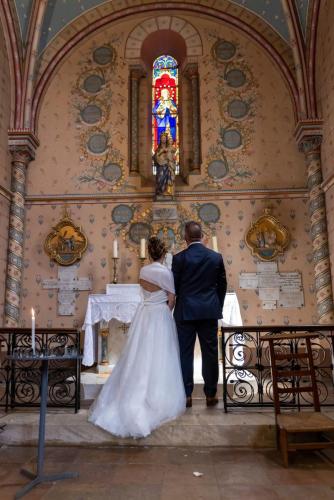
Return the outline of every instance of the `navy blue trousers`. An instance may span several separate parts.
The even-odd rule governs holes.
[[[194,350],[196,338],[196,334],[198,335],[202,354],[202,374],[204,381],[204,392],[207,397],[212,397],[216,395],[219,374],[218,357],[217,320],[196,320],[192,321],[176,321],[180,348],[180,355],[182,372],[186,395],[187,397],[191,396],[194,386],[193,374],[194,368]]]

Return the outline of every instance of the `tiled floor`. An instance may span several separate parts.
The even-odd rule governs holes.
[[[40,485],[24,498],[28,499],[69,500],[189,500],[261,500],[290,499],[325,500],[334,499],[334,459],[334,454],[326,452],[327,456],[319,453],[310,452],[292,455],[290,468],[286,469],[281,466],[279,454],[274,450],[250,450],[215,448],[129,447],[94,448],[70,447],[48,447],[46,451],[45,472],[78,471],[80,478]],[[0,451],[0,500],[14,499],[14,494],[28,481],[19,473],[20,467],[30,468],[34,466],[36,452],[35,448],[1,446]],[[193,476],[194,471],[203,473],[201,477]]]

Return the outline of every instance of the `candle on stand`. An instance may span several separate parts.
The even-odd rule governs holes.
[[[31,342],[32,346],[33,354],[35,354],[35,312],[33,308],[31,310],[31,319],[32,329]]]
[[[118,244],[117,240],[114,240],[113,243],[113,258],[118,258]]]
[[[140,257],[141,259],[145,259],[146,247],[146,241],[143,237],[140,241]]]
[[[212,237],[212,249],[217,252],[218,252],[218,246],[217,237],[218,236],[214,235]]]

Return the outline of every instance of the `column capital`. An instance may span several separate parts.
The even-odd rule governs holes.
[[[318,151],[322,142],[323,130],[323,120],[319,119],[306,119],[298,122],[295,130],[294,134],[298,147],[301,152],[308,153]]]
[[[311,136],[306,136],[302,138],[298,145],[299,151],[305,153],[305,154],[314,153],[318,153],[320,152],[320,148],[322,141],[322,136],[320,135],[315,135]]]
[[[138,65],[134,65],[130,66],[130,78],[134,80],[138,80],[147,75],[144,69],[141,65],[137,64]]]
[[[8,138],[9,150],[11,153],[14,161],[20,161],[26,163],[26,164],[35,159],[35,152],[39,145],[39,141],[32,131],[23,129],[17,130],[8,130]]]
[[[194,78],[198,78],[199,75],[198,70],[198,64],[196,63],[188,63],[184,68],[183,73],[185,76],[191,79]]]

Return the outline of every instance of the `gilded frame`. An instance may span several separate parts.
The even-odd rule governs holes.
[[[265,213],[256,220],[250,227],[246,234],[245,239],[246,244],[251,251],[252,255],[257,257],[263,261],[272,261],[276,259],[278,255],[283,254],[285,250],[288,246],[290,241],[290,235],[286,227],[281,224],[270,212],[270,209],[265,209]]]

